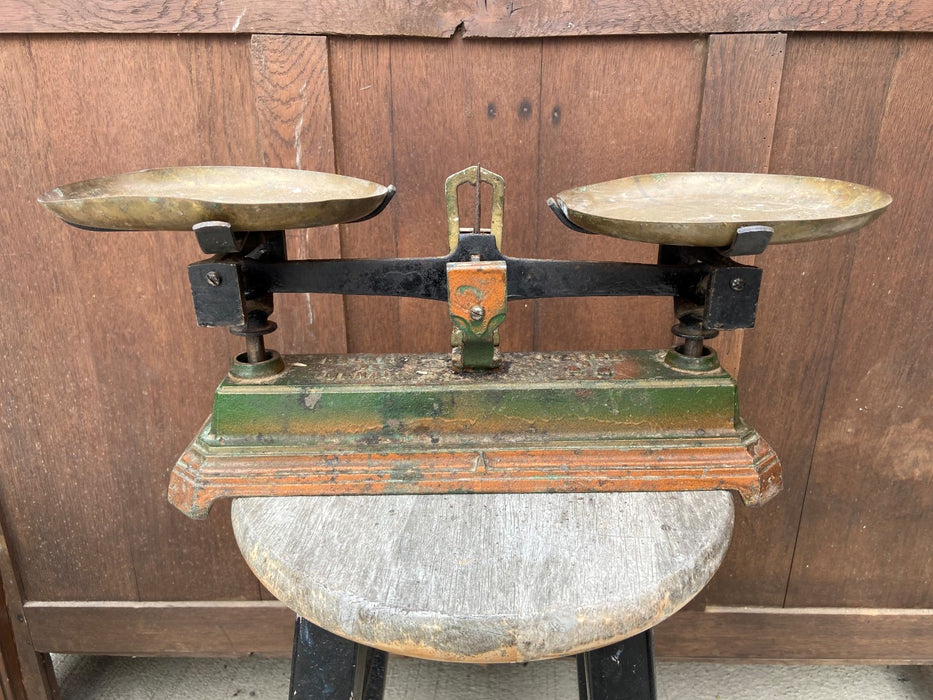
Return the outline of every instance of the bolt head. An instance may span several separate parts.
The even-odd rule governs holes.
[[[738,291],[742,290],[746,284],[745,280],[741,278],[735,278],[730,281],[730,286],[733,290]]]
[[[206,279],[209,285],[213,287],[219,286],[222,282],[222,278],[218,272],[211,270],[206,275]]]
[[[483,319],[485,315],[485,309],[480,305],[476,305],[471,308],[469,312],[471,320],[475,322]]]

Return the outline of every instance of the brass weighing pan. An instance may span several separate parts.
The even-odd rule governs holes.
[[[657,244],[720,247],[732,244],[738,226],[765,225],[774,229],[770,243],[788,243],[826,238],[855,231],[878,217],[892,201],[888,194],[866,186],[826,178],[754,173],[696,173],[689,172],[641,175],[570,189],[555,196],[554,203],[572,225],[586,232]]]
[[[388,201],[395,189],[356,178],[319,172],[259,167],[190,166],[146,170],[78,182],[51,190],[40,197],[39,202],[69,223],[81,227],[106,230],[187,230],[199,222],[224,220],[236,231],[262,231],[314,227],[349,222],[367,217]]]

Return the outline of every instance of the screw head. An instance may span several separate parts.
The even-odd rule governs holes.
[[[471,320],[475,322],[483,319],[485,315],[485,309],[480,305],[476,305],[471,307],[469,312]]]
[[[206,279],[209,285],[213,287],[219,286],[222,282],[222,278],[218,272],[211,270],[206,275]]]
[[[730,281],[730,286],[733,290],[738,291],[742,290],[746,284],[745,280],[741,278],[735,278]]]

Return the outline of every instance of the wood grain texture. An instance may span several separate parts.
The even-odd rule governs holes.
[[[289,607],[321,627],[367,645],[419,658],[480,663],[514,662],[571,655],[631,636],[672,614],[697,593],[712,576],[728,545],[734,516],[731,496],[714,492],[685,493],[448,495],[444,496],[248,498],[233,501],[232,520],[241,551],[260,580]]]
[[[744,662],[866,663],[879,664],[930,664],[933,645],[933,615],[930,610],[812,609],[715,608],[704,611],[681,610],[655,629],[655,650],[658,660],[708,660]],[[58,653],[198,656],[206,654],[231,657],[253,654],[286,658],[291,655],[295,614],[279,602],[229,602],[211,601],[131,603],[80,601],[60,602],[30,601],[24,607],[37,651]],[[205,635],[205,629],[215,630],[217,634]]]
[[[545,43],[542,69],[541,122],[537,227],[539,232],[538,256],[546,258],[628,260],[636,262],[656,262],[657,246],[574,232],[562,226],[550,210],[539,203],[565,189],[643,173],[690,170],[693,160],[706,52],[705,41],[686,37],[664,38],[551,41]],[[607,349],[665,347],[671,343],[670,327],[675,321],[669,298],[603,298],[593,297],[581,299],[551,299],[539,301],[535,333],[535,349]]]
[[[743,416],[771,443],[783,462],[784,493],[763,510],[741,509],[737,515],[736,537],[722,570],[710,588],[708,600],[725,604],[779,606],[783,604],[828,379],[834,368],[835,345],[857,242],[885,224],[882,220],[855,236],[798,245],[774,246],[757,258],[764,272],[756,329],[745,332],[739,383]],[[800,36],[789,37],[770,165],[771,172],[807,174],[870,184],[877,138],[885,108],[885,98],[898,50],[896,42],[878,37]]]
[[[251,41],[251,65],[264,166],[335,172],[334,143],[326,38],[321,37],[279,36],[255,35]],[[337,295],[290,294],[277,296],[274,318],[281,330],[267,339],[267,345],[283,353],[307,352],[339,353],[347,350],[343,298]],[[340,258],[339,227],[329,226],[286,232],[289,259]]]
[[[541,78],[540,45],[536,43],[465,42],[457,38],[450,42],[424,41],[390,41],[393,153],[396,183],[399,193],[392,207],[396,209],[398,254],[402,256],[444,256],[448,251],[444,182],[449,175],[477,163],[506,178],[506,199],[503,250],[507,255],[533,255],[535,211],[541,206],[535,199],[538,157],[538,96]],[[402,298],[399,302],[400,350],[404,352],[449,352],[451,324],[447,304]],[[532,304],[511,304],[500,332],[503,349],[530,349],[532,342]],[[473,189],[465,185],[462,196],[472,203]],[[369,123],[358,114],[356,124]],[[343,130],[346,139],[352,138],[352,132]]]
[[[755,34],[751,35],[715,35],[709,37],[701,111],[699,121],[695,167],[696,171],[767,172],[770,159],[784,60],[786,34]]]
[[[933,608],[933,391],[933,350],[928,321],[933,318],[933,243],[928,224],[933,214],[933,98],[929,76],[933,70],[933,40],[919,39],[905,38],[897,43],[897,59],[882,102],[883,118],[877,137],[870,183],[891,193],[895,200],[888,215],[858,236],[845,306],[842,312],[800,528],[787,599],[789,605],[829,605]]]
[[[364,0],[317,2],[310,0],[294,0],[249,2],[245,0],[170,0],[157,4],[136,0],[106,0],[102,2],[67,3],[56,0],[4,0],[0,7],[0,25],[4,32],[159,33],[326,34],[451,36],[464,17],[476,11],[471,2],[459,0],[414,4],[397,0],[384,3],[375,3]]]
[[[4,193],[0,230],[17,233],[18,243],[5,249],[6,272],[0,281],[0,294],[18,315],[0,327],[12,369],[0,378],[0,424],[2,428],[0,484],[10,549],[21,576],[25,599],[100,599],[248,597],[257,593],[256,585],[238,558],[222,511],[205,526],[196,526],[174,512],[164,496],[172,463],[210,410],[210,396],[234,347],[225,333],[196,328],[184,265],[202,256],[192,237],[177,233],[97,234],[72,230],[37,206],[35,196],[57,184],[150,166],[202,163],[258,164],[255,127],[238,106],[252,103],[246,42],[201,38],[163,38],[141,43],[120,39],[6,38],[0,41],[0,78],[6,106],[0,114],[0,138],[12,167],[0,171],[0,188]],[[66,81],[61,80],[62,66],[82,66]]]
[[[501,0],[486,4],[486,11],[464,20],[465,35],[496,37],[605,35],[610,34],[693,34],[798,31],[929,31],[933,26],[933,7],[922,1],[904,3],[888,0],[865,2],[815,0],[799,3],[788,3],[775,0],[727,0],[713,3],[696,0],[681,2],[675,0],[620,2],[601,2],[553,0],[518,6],[513,2]]]
[[[425,36],[449,36],[460,27],[467,37],[523,37],[674,33],[681,34],[789,31],[929,31],[933,28],[933,8],[924,0],[849,0],[838,2],[823,0],[789,3],[772,0],[727,0],[723,2],[634,0],[627,2],[592,2],[588,0],[555,0],[519,5],[509,0],[491,0],[482,3],[448,0],[440,3],[370,2],[363,0],[315,2],[300,0],[246,2],[242,0],[171,0],[156,5],[138,0],[107,0],[103,2],[66,2],[62,0],[3,0],[0,4],[0,27],[6,32],[132,32],[330,34]]]
[[[372,39],[333,39],[328,42],[334,129],[336,144],[337,172],[389,185],[395,182],[391,64],[389,42]],[[399,302],[396,298],[348,296],[344,299],[346,315],[347,350],[351,352],[390,352],[400,347],[403,333],[399,317]],[[341,226],[341,254],[346,258],[398,257],[397,224],[406,198],[404,192],[380,215],[366,222]]]
[[[697,138],[697,149],[694,165],[695,171],[746,172],[768,172],[783,67],[786,34],[754,34],[750,35],[716,35],[709,37],[702,103]],[[719,353],[721,363],[732,375],[737,375],[740,366],[744,331],[739,330],[722,334],[709,344]],[[754,256],[741,259],[744,264],[755,264]]]
[[[655,654],[660,660],[713,659],[720,662],[857,663],[909,665],[927,665],[933,661],[933,610],[864,609],[840,608],[708,608],[702,612],[685,611],[660,624],[655,631]]]
[[[167,601],[151,602],[83,601],[32,601],[26,604],[24,613],[33,633],[33,642],[38,650],[61,653],[146,656],[150,655],[235,657],[253,654],[263,656],[288,656],[291,652],[295,614],[276,601]]]

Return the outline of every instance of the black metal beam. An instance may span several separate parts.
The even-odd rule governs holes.
[[[266,293],[322,293],[408,297],[444,301],[448,298],[446,264],[457,261],[453,256],[440,258],[309,260],[268,263],[260,261],[244,261],[244,284],[250,296]],[[503,257],[507,264],[507,293],[510,300],[563,297],[612,296],[654,296],[693,295],[708,271],[701,266],[662,266],[622,262],[588,262],[513,258]]]
[[[625,296],[670,296],[708,309],[704,320],[709,328],[722,329],[752,327],[761,275],[757,268],[741,265],[713,250],[662,246],[659,264],[528,259],[502,256],[491,234],[461,234],[457,249],[445,257],[380,259],[285,260],[280,234],[272,232],[253,235],[241,254],[224,254],[188,267],[199,325],[235,325],[242,322],[250,302],[277,293],[315,293],[406,297],[442,301],[448,300],[447,264],[471,260],[504,261],[507,266],[506,280],[508,300],[525,300],[558,297]]]

